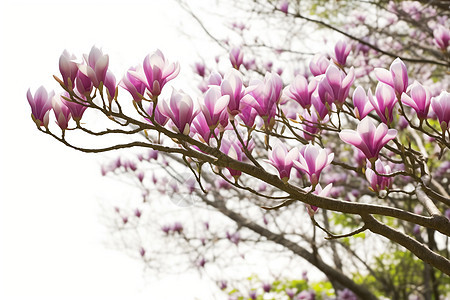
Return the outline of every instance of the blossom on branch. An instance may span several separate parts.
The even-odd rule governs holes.
[[[134,71],[130,71],[130,74],[140,81],[145,84],[146,87],[152,98],[160,95],[163,88],[165,84],[169,81],[173,79],[179,74],[180,68],[178,62],[174,63],[169,63],[165,58],[163,54],[160,50],[156,50],[155,53],[147,55],[143,62],[143,72]]]
[[[292,148],[289,152],[285,144],[280,142],[275,144],[272,149],[268,151],[269,163],[276,168],[279,173],[280,178],[283,182],[287,183],[290,177],[291,170],[293,166],[294,161],[298,159],[299,152],[298,148]]]
[[[230,100],[230,96],[228,95],[222,96],[221,89],[217,86],[211,86],[207,91],[204,96],[203,100],[200,104],[201,111],[210,129],[212,130],[216,128],[221,120],[224,111],[227,107]],[[228,120],[228,116],[226,113],[225,116]]]
[[[361,150],[369,161],[374,162],[378,157],[380,151],[387,143],[395,138],[397,134],[397,130],[393,129],[388,129],[387,124],[381,123],[376,127],[369,117],[365,117],[358,125],[356,131],[347,129],[343,130],[339,133],[339,137],[345,142],[354,146]]]
[[[355,90],[352,97],[354,108],[354,113],[356,117],[360,120],[364,119],[370,112],[374,110],[374,108],[368,98],[365,91],[364,90],[361,86],[358,86]]]
[[[194,110],[194,105],[191,97],[183,92],[178,92],[172,89],[172,93],[168,105],[167,101],[162,101],[158,102],[159,108],[162,114],[170,118],[174,125],[173,129],[179,133],[183,134],[188,135],[190,131],[190,126],[194,118],[198,114],[198,110]]]
[[[374,70],[376,78],[380,81],[392,87],[395,91],[396,97],[400,97],[403,92],[406,92],[408,85],[408,77],[407,70],[406,66],[400,58],[396,58],[392,63],[389,71],[385,69],[381,68],[375,68]]]
[[[317,86],[317,81],[314,79],[308,83],[307,79],[301,75],[297,75],[294,79],[292,83],[285,88],[283,92],[285,96],[299,103],[303,108],[308,109],[311,107],[311,97]]]
[[[104,55],[102,51],[98,47],[93,46],[90,51],[89,55],[84,54],[84,63],[78,65],[79,71],[89,78],[92,82],[94,86],[98,88],[101,82],[105,83],[106,75],[109,63],[109,55]]]
[[[392,185],[392,177],[383,176],[383,174],[391,174],[391,169],[389,165],[384,165],[379,159],[375,161],[374,166],[369,161],[368,167],[365,172],[366,178],[370,185],[372,190],[377,193],[383,190],[389,189]]]
[[[431,103],[434,112],[438,118],[442,131],[448,130],[448,126],[450,122],[450,94],[446,91],[442,91],[440,95],[432,98]]]
[[[369,89],[368,98],[373,107],[384,124],[390,125],[394,119],[393,115],[394,109],[395,104],[398,102],[398,98],[396,97],[394,89],[390,86],[386,84],[382,83],[378,83],[376,88],[375,95],[375,100],[370,90]]]
[[[345,66],[347,59],[348,56],[352,49],[351,44],[341,40],[342,41],[337,42],[334,49],[335,55],[335,59],[337,63],[341,66]]]
[[[353,66],[350,70],[347,75],[344,72],[334,65],[329,65],[325,73],[325,75],[320,81],[318,85],[318,92],[320,100],[326,105],[327,103],[330,108],[333,103],[340,107],[342,106],[348,96],[350,88],[353,83],[355,79],[355,75]]]
[[[30,89],[28,89],[27,94],[27,98],[32,110],[32,118],[35,123],[39,126],[43,126],[47,127],[49,120],[49,112],[52,107],[52,100],[54,93],[53,91],[49,94],[43,86],[40,86],[33,96],[31,93]]]
[[[62,99],[60,95],[56,95],[52,97],[52,106],[56,120],[56,122],[61,129],[63,130],[67,129],[69,120],[70,120],[71,116],[70,110],[69,109],[62,101]]]
[[[305,172],[308,176],[313,187],[314,187],[318,184],[320,175],[323,169],[329,165],[332,161],[334,157],[334,153],[328,154],[328,150],[324,149],[317,145],[308,144],[300,148],[299,153],[299,157],[298,161],[294,161],[294,166],[301,172]]]
[[[429,90],[416,81],[409,87],[410,93],[410,97],[405,93],[402,94],[401,99],[402,103],[412,108],[416,111],[419,120],[423,120],[427,118],[431,102],[431,94]]]
[[[59,62],[59,66],[60,72],[63,78],[63,81],[66,86],[71,89],[75,84],[75,80],[77,76],[78,70],[78,66],[76,62],[74,60],[77,58],[72,54],[71,54],[66,50],[64,50],[60,57]]]
[[[129,92],[133,98],[134,101],[139,102],[141,101],[143,96],[145,92],[146,86],[143,82],[139,80],[134,76],[133,77],[132,72],[140,73],[143,74],[143,72],[142,67],[131,67],[126,73],[119,84],[119,86],[120,86]]]

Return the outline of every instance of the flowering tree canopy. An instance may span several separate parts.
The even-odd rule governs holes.
[[[336,242],[368,231],[385,238],[393,244],[402,246],[410,253],[442,274],[450,275],[450,263],[448,250],[450,201],[447,176],[450,141],[450,96],[444,76],[434,76],[435,82],[426,81],[417,71],[427,65],[438,73],[448,65],[449,33],[446,19],[432,22],[433,29],[420,52],[421,58],[396,57],[367,41],[357,39],[357,44],[352,43],[353,33],[345,34],[349,40],[340,40],[330,50],[331,58],[320,53],[305,62],[309,70],[290,74],[270,68],[260,68],[255,61],[246,57],[245,47],[228,46],[228,70],[212,70],[201,62],[195,65],[196,72],[202,79],[199,99],[169,85],[179,75],[180,67],[157,50],[144,58],[142,65],[131,67],[119,81],[109,69],[109,56],[94,46],[81,61],[65,50],[59,59],[60,75],[54,77],[63,90],[54,94],[41,87],[35,92],[28,90],[27,97],[32,109],[31,116],[38,129],[71,148],[85,152],[96,153],[134,147],[150,150],[138,156],[139,162],[147,161],[160,164],[165,172],[176,179],[175,165],[191,173],[193,178],[182,183],[189,193],[197,195],[205,205],[212,207],[241,226],[279,244],[310,262],[329,278],[336,290],[347,290],[364,299],[376,299],[373,292],[362,284],[346,276],[346,267],[335,257],[335,268],[323,256],[315,239],[317,229],[335,254]],[[265,216],[254,219],[232,209],[232,201],[250,203],[262,212],[273,213],[274,220],[287,212],[305,217],[294,224],[307,229],[298,235],[311,242],[312,251],[307,250],[281,230],[271,227]],[[180,184],[171,185],[156,176],[151,179],[132,162],[125,163],[119,160],[103,169],[104,174],[117,172],[121,169],[133,173],[140,184],[151,185],[162,193],[179,192]],[[76,131],[99,138],[112,135],[118,140],[113,145],[94,147],[72,143],[70,136]],[[283,16],[304,19],[286,0],[270,7]],[[178,223],[162,227],[165,235],[183,235],[183,225]],[[101,129],[91,127],[87,112],[95,112],[105,120]],[[237,232],[228,232],[224,238],[236,245],[246,240]],[[385,56],[374,67],[367,63],[373,58],[372,50]],[[332,222],[327,212],[332,212],[335,218],[348,218],[347,226]],[[203,268],[208,262],[206,257],[197,257],[196,263]],[[205,225],[211,240],[219,238]],[[149,198],[150,188],[144,188],[144,202]],[[140,247],[140,256],[146,257],[146,248]],[[377,280],[377,273],[365,264],[369,271]],[[421,19],[434,13],[422,11]],[[135,210],[134,217],[141,218],[141,210]],[[123,225],[131,221],[126,217],[122,217]],[[206,245],[204,236],[197,245]],[[398,12],[412,7],[396,7]],[[350,254],[352,247],[342,244]],[[387,56],[390,63],[381,66]],[[303,212],[298,212],[298,206],[304,206]],[[425,240],[420,231],[427,232]]]

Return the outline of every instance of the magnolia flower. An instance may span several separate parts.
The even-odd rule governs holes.
[[[312,59],[309,64],[309,67],[311,72],[314,76],[318,76],[324,74],[330,64],[330,61],[324,56],[320,54],[316,54]]]
[[[86,105],[72,101],[67,100],[67,99],[71,99],[71,97],[69,93],[66,92],[62,94],[61,99],[65,106],[67,106],[70,111],[72,118],[76,121],[80,121],[87,107]],[[83,100],[85,101],[86,99],[84,95],[77,94],[77,90],[74,90],[77,96]],[[76,98],[76,101],[80,101],[80,99]]]
[[[367,179],[370,184],[371,188],[374,192],[378,192],[389,188],[392,186],[392,177],[388,177],[380,175],[377,175],[373,170],[374,166],[370,166],[370,167],[366,169],[365,174]],[[375,169],[378,174],[389,174],[391,173],[391,169],[389,165],[383,165],[383,163],[379,159],[375,161]]]
[[[200,103],[200,107],[203,114],[210,129],[214,129],[218,126],[222,113],[227,106],[230,100],[230,96],[228,95],[222,96],[219,86],[211,86],[205,94],[203,99],[203,103]],[[225,116],[228,117],[228,115]]]
[[[155,53],[146,56],[143,62],[143,73],[141,72],[132,71],[129,73],[144,84],[151,95],[151,97],[155,97],[160,95],[163,88],[165,84],[169,81],[173,79],[179,74],[180,68],[178,63],[169,63],[165,58],[163,54],[160,50],[156,50]]]
[[[330,195],[332,187],[333,187],[333,183],[329,183],[328,185],[323,188],[322,187],[320,184],[317,184],[314,189],[314,190],[312,193],[320,197],[327,197]],[[312,216],[318,211],[318,207],[317,207],[313,205],[306,204],[306,207],[309,215]],[[309,189],[305,189],[309,192],[312,188],[312,187],[307,188]]]
[[[334,157],[334,153],[328,154],[326,149],[324,149],[317,145],[308,144],[308,145],[302,147],[299,151],[299,157],[298,161],[294,161],[294,165],[298,170],[306,173],[309,177],[311,183],[314,188],[318,184],[320,175],[323,169],[329,165],[332,161]]]
[[[284,95],[290,99],[297,101],[303,108],[308,109],[311,107],[311,97],[312,93],[316,90],[317,85],[317,81],[313,79],[309,83],[305,77],[301,75],[297,75],[294,79],[293,82],[284,89]]]
[[[444,50],[445,52],[449,45],[450,37],[450,30],[442,25],[439,25],[434,29],[433,34],[434,38],[433,41],[439,49],[440,48],[443,52]]]
[[[408,85],[408,77],[407,70],[406,66],[400,58],[396,58],[392,63],[389,71],[385,69],[381,68],[375,68],[374,70],[376,78],[380,81],[390,86],[394,89],[398,98],[404,92],[406,92]]]
[[[194,105],[192,100],[189,95],[182,92],[178,92],[172,89],[172,93],[168,105],[167,101],[162,101],[158,102],[159,108],[162,114],[170,118],[174,125],[174,129],[179,133],[183,134],[188,135],[190,131],[190,126],[194,118],[198,113],[198,111],[194,111]]]
[[[78,93],[87,97],[91,92],[93,88],[93,84],[90,78],[81,72],[79,71],[77,74],[75,81],[75,88],[77,92],[80,92]]]
[[[250,106],[248,105],[247,105],[242,108],[240,113],[238,116],[246,126],[251,127],[253,127],[255,122],[256,116],[258,115],[257,111]]]
[[[361,86],[358,86],[355,90],[352,97],[354,106],[354,113],[356,117],[360,120],[364,119],[370,112],[374,110],[374,108],[370,102],[364,90]]]
[[[217,72],[216,71],[212,71],[209,76],[207,80],[208,87],[210,85],[214,85],[221,86],[222,81],[223,79],[221,75]]]
[[[230,50],[229,59],[230,57],[230,61],[233,67],[238,70],[242,64],[243,62],[243,53],[240,47],[234,47]]]
[[[205,77],[205,73],[206,69],[205,64],[202,62],[195,62],[193,68],[194,70],[199,76],[204,77]]]
[[[447,129],[450,122],[450,93],[446,91],[442,91],[440,95],[436,97],[433,97],[431,101],[431,105],[434,112],[438,118],[442,131],[448,130]]]
[[[248,88],[249,93],[252,97],[246,98],[245,102],[251,106],[257,111],[258,115],[263,118],[266,126],[270,126],[272,120],[275,116],[276,112],[276,105],[280,99],[282,91],[283,85],[281,77],[275,73],[266,73],[265,77],[263,81],[257,80],[251,82]]]
[[[242,98],[251,96],[247,95],[246,97],[245,89],[243,85],[242,76],[240,72],[232,68],[225,76],[223,80],[220,85],[222,95],[229,95],[229,102],[227,108],[229,114],[232,119],[235,116],[240,113],[241,107],[241,102]]]
[[[143,69],[140,67],[131,67],[127,72],[118,85],[125,89],[132,95],[134,101],[139,102],[141,101],[143,96],[145,92],[146,87],[144,83],[131,74],[133,72],[139,73],[143,74]]]
[[[402,103],[412,108],[416,111],[419,120],[423,120],[427,118],[431,101],[431,95],[429,90],[416,81],[409,87],[410,93],[410,97],[405,93],[402,94],[401,99]]]
[[[320,128],[319,127],[320,121],[319,117],[320,117],[314,106],[309,110],[311,111],[305,110],[304,110],[301,116],[302,118],[301,128],[304,130],[299,133],[305,139],[309,141],[313,140],[315,137],[314,135],[320,132]]]
[[[320,120],[324,120],[326,122],[328,119],[329,111],[325,104],[321,101],[318,95],[318,93],[313,93],[311,99],[312,106],[313,106],[316,112],[316,113]],[[329,108],[333,109],[334,105],[330,105],[332,106]]]
[[[153,112],[154,104],[155,103],[151,102],[146,110],[147,114],[150,116],[152,116],[154,112],[154,119],[156,123],[162,126],[163,126],[168,122],[169,118],[163,114],[161,113],[160,108],[157,104],[156,107],[154,111]],[[149,122],[152,123],[152,121],[148,118],[145,119]]]
[[[66,87],[73,88],[78,71],[78,67],[76,62],[74,60],[77,58],[72,54],[71,54],[66,50],[64,50],[60,57],[59,62],[59,67],[64,83]]]
[[[115,98],[116,90],[116,80],[114,75],[108,70],[106,74],[104,85],[106,87],[106,91],[109,102],[111,103],[111,101]]]
[[[289,2],[286,0],[280,0],[278,4],[278,9],[281,11],[286,14],[288,13]]]
[[[369,117],[365,117],[358,125],[356,131],[352,130],[342,130],[339,134],[340,138],[345,142],[354,146],[361,150],[369,161],[375,161],[378,157],[380,151],[387,143],[395,138],[397,134],[397,130],[393,129],[388,129],[387,125],[383,123],[380,123],[377,128],[373,123]]]
[[[351,44],[349,44],[344,41],[341,41],[337,42],[334,49],[335,55],[335,59],[338,64],[342,66],[344,66],[346,63],[347,58],[351,50]]]
[[[39,126],[43,126],[47,127],[49,120],[49,112],[52,107],[52,99],[54,94],[53,90],[51,93],[47,93],[46,89],[42,86],[38,88],[33,97],[29,88],[27,94],[27,98],[32,110],[32,118],[35,123]]]
[[[106,75],[109,63],[109,59],[108,55],[104,55],[102,51],[98,47],[93,46],[90,51],[89,55],[84,54],[84,60],[85,60],[84,64],[79,64],[78,67],[79,71],[89,78],[92,82],[95,87],[99,87],[100,82],[105,82]]]
[[[333,64],[328,67],[325,73],[325,75],[320,81],[318,85],[318,94],[320,99],[325,105],[327,102],[330,107],[334,102],[338,106],[342,106],[348,96],[350,88],[354,81],[355,77],[354,68],[351,68],[347,75],[341,70]]]
[[[280,178],[283,182],[287,183],[290,177],[290,174],[294,161],[298,159],[299,153],[298,148],[292,148],[289,152],[285,144],[281,143],[277,143],[272,149],[268,151],[269,163],[276,168],[279,173]]]
[[[230,142],[229,140],[223,139],[222,140],[220,148],[222,152],[230,157],[235,160],[242,161],[243,157],[243,153],[241,148],[238,144],[234,142]],[[232,177],[233,176],[236,180],[243,173],[239,170],[235,170],[231,168],[227,167]]]
[[[370,90],[369,89],[368,98],[378,115],[383,122],[389,125],[393,120],[394,105],[399,101],[396,97],[394,89],[390,86],[382,83],[378,83],[376,88],[375,95],[375,100]]]
[[[203,114],[198,114],[192,123],[192,132],[197,134],[199,135],[201,139],[200,140],[208,144],[210,139],[212,135],[212,132]],[[218,129],[216,129],[217,131],[218,133]]]
[[[56,118],[56,122],[61,129],[63,130],[67,129],[68,125],[68,123],[71,117],[69,108],[63,103],[60,95],[59,95],[52,97],[52,107]]]

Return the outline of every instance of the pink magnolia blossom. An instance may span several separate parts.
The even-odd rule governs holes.
[[[328,59],[324,56],[320,54],[316,54],[312,59],[309,64],[309,67],[311,72],[314,76],[318,76],[324,74],[330,64],[330,60]]]
[[[311,97],[312,93],[316,90],[317,85],[317,81],[313,79],[309,83],[305,77],[301,75],[297,75],[294,79],[293,82],[284,89],[284,95],[290,99],[297,101],[303,108],[308,109],[311,107]]]
[[[71,99],[70,94],[66,92],[64,93],[63,93],[61,98],[63,103],[65,104],[70,111],[72,117],[76,122],[80,121],[84,113],[87,108],[87,102],[85,106],[80,99],[76,98],[75,100],[81,103],[77,103],[66,99]],[[77,91],[78,90],[74,90],[75,94],[80,98],[85,101],[86,101],[86,97],[84,95],[80,95]]]
[[[381,68],[375,68],[374,70],[376,78],[380,81],[392,87],[395,91],[397,97],[400,97],[403,92],[406,92],[408,85],[408,77],[407,70],[406,66],[400,58],[396,58],[392,63],[389,71],[385,69]]]
[[[218,125],[222,114],[227,107],[230,100],[230,96],[228,95],[222,96],[221,89],[217,86],[211,86],[205,94],[202,103],[200,103],[200,107],[203,114],[210,129],[215,129]],[[228,115],[225,116],[228,118]]]
[[[222,152],[230,157],[235,160],[242,161],[243,159],[243,153],[241,148],[240,145],[235,142],[232,142],[226,139],[222,139],[220,149]],[[227,167],[227,168],[230,173],[235,179],[239,178],[242,173],[241,171],[232,169]]]
[[[416,81],[409,87],[410,95],[409,97],[406,93],[402,93],[401,99],[402,103],[412,108],[416,111],[419,120],[423,120],[427,118],[431,102],[431,94],[429,90]]]
[[[151,97],[156,97],[160,95],[163,88],[165,84],[169,81],[173,79],[179,74],[180,68],[178,62],[174,63],[169,63],[165,58],[163,54],[160,50],[156,50],[153,54],[150,54],[146,56],[143,62],[143,75],[142,72],[131,71],[130,74],[143,83],[144,83],[147,89],[151,95]]]
[[[344,72],[334,65],[329,65],[325,73],[325,75],[320,81],[318,85],[318,92],[320,100],[325,104],[327,103],[331,107],[332,103],[334,103],[338,106],[342,106],[348,96],[350,88],[353,83],[355,79],[355,75],[353,66],[350,70],[347,75]]]
[[[355,90],[352,97],[354,106],[354,112],[356,117],[360,120],[364,119],[370,112],[374,110],[374,108],[370,102],[364,90],[361,86],[358,86]]]
[[[442,91],[440,95],[436,97],[433,97],[431,101],[431,105],[434,112],[438,118],[442,131],[448,130],[448,126],[450,122],[450,93],[446,91]]]
[[[75,84],[75,80],[77,76],[78,70],[78,66],[76,62],[75,61],[76,57],[72,54],[71,54],[66,50],[64,50],[60,57],[59,62],[59,68],[65,85],[70,88],[73,88]]]
[[[146,86],[143,82],[139,80],[134,76],[130,73],[134,72],[143,74],[143,69],[140,67],[133,67],[131,68],[130,68],[122,79],[118,86],[120,86],[129,92],[133,98],[134,101],[139,102],[141,101],[143,96],[145,92]]]
[[[108,70],[106,74],[104,85],[106,88],[106,94],[109,101],[111,104],[111,101],[115,98],[116,92],[116,81],[115,77],[112,72]]]
[[[63,103],[60,95],[57,95],[52,98],[52,107],[56,118],[56,122],[61,129],[63,130],[67,129],[69,120],[70,120],[71,116],[69,108]]]
[[[370,90],[369,89],[368,98],[373,107],[383,123],[389,124],[393,121],[393,117],[394,107],[398,100],[395,93],[394,89],[390,86],[381,82],[377,84],[375,95],[375,100]]]
[[[250,106],[251,105],[246,105],[241,109],[241,113],[238,116],[241,121],[247,126],[249,127],[253,127],[255,123],[256,116],[258,115],[257,111]]]
[[[361,150],[369,161],[373,161],[377,159],[380,151],[387,143],[395,138],[397,134],[397,130],[393,129],[388,129],[387,124],[381,123],[376,127],[369,117],[365,117],[358,125],[356,131],[352,130],[342,130],[339,134],[340,138],[345,142],[354,146]]]
[[[46,89],[42,86],[37,89],[33,97],[31,93],[30,89],[28,89],[27,94],[27,98],[32,110],[32,117],[35,122],[38,126],[43,126],[47,127],[49,120],[49,112],[52,108],[52,99],[54,95],[53,90],[51,93],[47,93]]]
[[[198,113],[198,111],[194,110],[194,105],[192,100],[189,95],[182,92],[178,92],[172,89],[172,93],[168,105],[167,101],[162,101],[158,102],[159,108],[162,114],[170,118],[174,125],[174,129],[179,133],[183,134],[188,135],[190,131],[190,126],[194,118]]]
[[[440,48],[443,52],[444,50],[445,52],[449,45],[450,37],[450,29],[445,27],[441,25],[439,25],[434,29],[433,34],[434,37],[433,41],[439,49]]]
[[[206,67],[204,63],[202,62],[195,62],[193,68],[194,70],[199,76],[204,77],[205,77]]]
[[[105,82],[106,75],[109,63],[109,55],[104,55],[102,51],[98,47],[93,46],[90,51],[89,55],[84,54],[84,63],[78,65],[79,71],[89,78],[92,82],[95,87],[99,87],[100,82]]]
[[[242,98],[251,96],[246,95],[241,73],[235,69],[231,69],[225,76],[223,80],[220,85],[221,89],[222,95],[229,95],[229,102],[227,108],[229,114],[232,119],[235,116],[240,113],[241,107],[241,102]]]
[[[320,175],[323,169],[329,165],[332,161],[334,157],[334,153],[328,154],[326,149],[324,149],[317,145],[308,144],[299,149],[299,157],[298,161],[294,161],[294,165],[298,170],[306,173],[309,177],[311,183],[314,188],[318,184]]]
[[[301,124],[301,128],[305,131],[300,132],[300,135],[305,139],[309,141],[314,140],[314,135],[320,132],[320,128],[319,127],[320,121],[319,116],[320,117],[314,106],[309,110],[311,111],[305,110],[303,111],[302,116],[301,114],[303,120]]]
[[[335,59],[338,64],[342,66],[345,66],[347,58],[352,48],[350,44],[346,42],[341,40],[342,41],[337,42],[334,49],[335,55]]]
[[[274,118],[276,113],[276,104],[280,101],[283,85],[281,77],[275,73],[266,73],[265,77],[263,81],[257,80],[251,82],[248,88],[249,94],[253,97],[248,97],[246,100],[247,103],[255,109],[259,116],[263,118],[265,125],[270,127],[271,125],[272,118]]]
[[[82,95],[86,96],[90,95],[91,92],[93,88],[93,84],[90,78],[83,74],[82,72],[78,71],[75,81],[75,87],[78,92]]]
[[[299,153],[298,148],[292,148],[289,152],[285,144],[281,143],[277,143],[272,149],[268,151],[269,163],[276,168],[279,173],[280,178],[285,184],[289,180],[291,171],[294,161],[298,159]]]
[[[158,105],[157,105],[154,112],[154,119],[156,123],[162,126],[163,126],[168,122],[169,118],[163,114],[162,114]],[[147,114],[152,117],[153,113],[154,104],[155,103],[151,102],[146,110]],[[151,123],[153,122],[149,119],[147,118],[145,119]]]
[[[389,189],[392,185],[392,177],[388,177],[376,174],[373,169],[373,166],[370,166],[370,167],[366,169],[365,174],[367,179],[370,184],[371,188],[374,192],[380,192],[378,191]],[[378,174],[389,174],[391,173],[391,169],[389,165],[383,165],[383,163],[379,159],[375,161],[375,169]]]
[[[202,114],[198,114],[193,121],[192,125],[192,132],[197,134],[200,138],[200,140],[208,144],[209,144],[210,139],[212,136],[212,132],[208,124],[204,115]],[[216,133],[217,135],[218,133],[218,129],[215,129]]]
[[[232,65],[235,69],[239,70],[239,69],[243,62],[243,58],[244,56],[242,51],[240,47],[233,47],[230,51],[229,57]]]
[[[211,72],[207,80],[208,87],[210,85],[214,85],[221,86],[223,78],[222,77],[218,72],[215,71]]]
[[[312,106],[314,107],[316,113],[320,120],[328,120],[329,111],[325,104],[321,101],[318,95],[318,93],[313,93],[311,99]],[[332,105],[331,108],[332,110],[334,107],[334,105]]]
[[[282,0],[280,1],[279,1],[278,5],[278,9],[284,13],[287,14],[288,12],[289,2],[286,0]]]

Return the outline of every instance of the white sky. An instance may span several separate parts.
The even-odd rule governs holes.
[[[143,280],[142,272],[143,264],[120,252],[106,249],[102,243],[105,239],[104,228],[99,221],[100,209],[97,202],[103,197],[102,191],[106,186],[100,175],[98,156],[81,153],[70,149],[38,131],[30,117],[31,111],[26,98],[26,92],[29,87],[34,91],[42,84],[49,90],[58,88],[51,76],[58,73],[58,59],[64,48],[80,57],[82,53],[88,53],[92,45],[97,45],[110,55],[110,66],[118,80],[128,67],[142,62],[145,55],[159,48],[172,61],[176,60],[193,62],[201,46],[195,46],[178,32],[176,26],[180,24],[180,9],[171,1],[146,0],[108,1],[83,0],[79,1],[23,1],[1,0],[0,6],[0,117],[0,299],[189,299],[189,294],[194,294],[203,299],[209,299],[210,290],[201,280],[191,275],[168,278],[153,284]],[[185,30],[194,25],[183,24]]]

